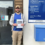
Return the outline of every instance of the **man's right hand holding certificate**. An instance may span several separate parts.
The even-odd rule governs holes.
[[[18,24],[14,23],[13,26],[18,26]]]

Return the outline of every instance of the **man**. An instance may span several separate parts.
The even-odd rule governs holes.
[[[23,19],[23,24],[20,25],[23,26],[26,24],[26,23],[24,15],[21,13],[21,8],[18,4],[15,9],[16,13],[12,14],[10,19],[9,24],[12,25],[12,45],[16,45],[17,36],[18,38],[18,44],[17,45],[21,45],[21,42],[23,30],[22,28],[17,28],[15,27],[19,25],[16,23],[17,18],[18,19]]]

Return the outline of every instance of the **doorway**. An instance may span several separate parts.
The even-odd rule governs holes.
[[[14,0],[0,0],[0,40],[0,45],[3,44],[12,44],[12,41],[11,34],[12,36],[11,27],[9,24],[9,20],[12,13],[14,13]],[[1,20],[4,19],[5,16],[8,16],[8,20],[4,21],[6,20]],[[3,17],[1,17],[2,16],[3,14]]]

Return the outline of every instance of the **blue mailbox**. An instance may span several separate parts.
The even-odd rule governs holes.
[[[34,25],[34,35],[35,41],[45,41],[45,25]]]

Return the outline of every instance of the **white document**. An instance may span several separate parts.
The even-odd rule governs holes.
[[[23,23],[23,19],[18,19],[17,18],[16,23],[19,25],[15,27],[18,28],[22,28],[24,27],[20,25]]]
[[[8,15],[5,15],[5,21],[8,21],[9,20],[8,17],[9,19]]]

